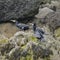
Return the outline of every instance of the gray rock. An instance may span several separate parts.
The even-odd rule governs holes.
[[[60,12],[54,12],[56,13],[51,13],[47,15],[45,21],[48,25],[52,33],[53,32],[54,34],[55,29],[59,28],[60,26]]]
[[[43,7],[45,8],[39,9],[39,13],[35,16],[39,19],[39,22],[44,23],[46,23],[45,19],[48,14],[54,13],[54,11],[47,7]]]
[[[13,19],[24,18],[32,17],[33,16],[37,14],[38,12],[39,6],[42,0],[0,0],[0,21],[5,21]]]
[[[46,15],[50,13],[55,12],[47,7],[43,7],[45,8],[39,9],[39,13],[35,16],[38,18],[45,18]]]
[[[51,1],[51,3],[48,3],[40,5],[40,7],[45,8],[43,7],[47,7],[51,9],[55,6],[58,10],[60,7],[60,2],[56,0],[57,1]]]

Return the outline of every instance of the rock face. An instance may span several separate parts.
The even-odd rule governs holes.
[[[60,12],[54,12],[56,13],[51,13],[47,15],[45,21],[48,25],[51,31],[54,33],[55,29],[59,28],[60,26]]]
[[[35,16],[38,18],[45,18],[46,15],[50,13],[55,12],[47,7],[43,7],[45,8],[39,9],[39,13]]]
[[[32,17],[33,16],[37,14],[38,12],[39,6],[42,0],[0,0],[0,21],[5,21],[13,19],[24,18]]]

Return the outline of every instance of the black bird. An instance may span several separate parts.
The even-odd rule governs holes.
[[[44,38],[43,33],[44,35],[44,31],[41,29],[37,28],[36,23],[34,23],[33,26],[34,36],[37,38],[42,40]]]
[[[17,20],[16,22],[16,26],[22,30],[24,30],[24,31],[29,29],[29,26],[25,24],[19,23]]]

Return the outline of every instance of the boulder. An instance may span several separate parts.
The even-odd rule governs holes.
[[[52,12],[55,12],[47,7],[43,7],[45,8],[39,9],[39,13],[35,16],[38,18],[45,18],[46,15]]]
[[[7,21],[13,19],[25,18],[32,17],[38,13],[38,11],[40,4],[42,0],[0,0],[0,21]]]
[[[54,6],[56,6],[56,8],[60,8],[60,1],[51,1],[51,5]]]
[[[56,13],[51,13],[46,16],[45,19],[46,17],[45,21],[49,27],[52,33],[53,32],[54,34],[55,29],[56,29],[60,27],[60,12],[54,12]]]
[[[35,16],[40,20],[41,23],[45,23],[45,17],[49,14],[53,13],[55,12],[47,7],[43,7],[45,8],[39,9],[39,13]]]
[[[51,3],[48,3],[40,5],[42,8],[47,7],[51,9],[55,8],[54,7],[55,5],[56,9],[59,9],[60,7],[60,2],[58,1],[51,1]]]

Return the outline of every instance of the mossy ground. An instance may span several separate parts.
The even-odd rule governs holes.
[[[8,39],[2,39],[1,41],[0,39],[0,44],[3,44],[8,43]]]
[[[55,30],[55,35],[56,37],[60,37],[60,28],[59,28]]]
[[[32,36],[31,36],[27,39],[34,42],[37,42],[38,40],[36,37]]]

